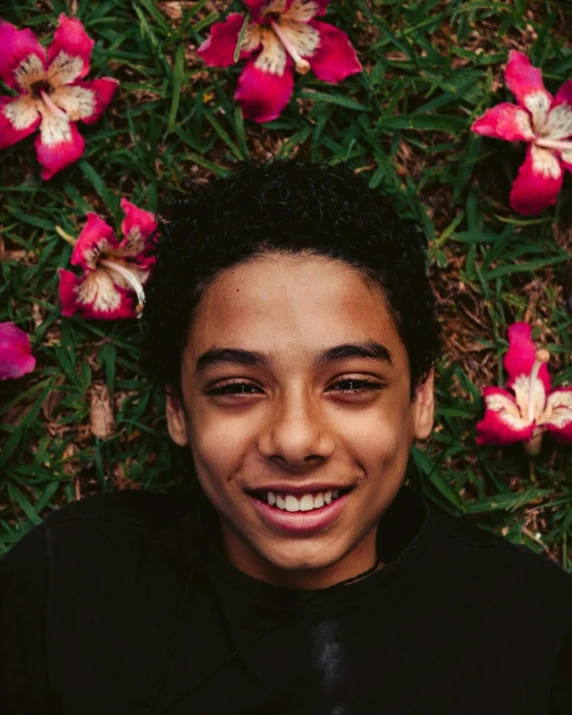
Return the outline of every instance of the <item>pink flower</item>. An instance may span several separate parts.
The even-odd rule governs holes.
[[[118,81],[108,77],[85,82],[80,80],[88,74],[91,52],[94,42],[87,35],[80,21],[61,14],[51,45],[46,52],[29,29],[19,30],[11,24],[0,20],[0,78],[20,95],[16,98],[0,96],[0,149],[8,147],[34,132],[38,127],[40,132],[34,141],[38,160],[43,167],[42,178],[49,179],[55,174],[81,157],[85,144],[74,123],[80,119],[91,125],[102,115],[117,89]]]
[[[317,21],[315,17],[324,14],[330,0],[243,0],[250,10],[250,19],[244,32],[239,55],[239,59],[250,58],[239,79],[235,97],[245,117],[260,122],[270,121],[278,117],[289,101],[293,90],[293,68],[303,75],[311,69],[320,80],[336,84],[350,75],[361,71],[362,67],[345,33],[330,24]],[[209,66],[226,67],[234,63],[235,51],[245,19],[241,13],[232,13],[224,21],[212,25],[210,37],[196,51]]]
[[[510,141],[524,141],[528,143],[526,158],[513,185],[510,197],[512,209],[523,214],[532,215],[540,213],[543,209],[555,203],[563,182],[564,169],[572,170],[572,141],[563,141],[572,137],[572,79],[564,83],[555,98],[544,87],[541,70],[533,67],[525,54],[512,50],[505,71],[506,82],[520,104],[502,103],[490,109],[472,125],[472,130],[478,134]]]
[[[60,281],[59,290],[63,316],[69,317],[79,311],[83,318],[105,320],[136,317],[140,314],[144,301],[143,286],[150,274],[150,268],[155,259],[149,253],[149,238],[156,231],[157,223],[153,214],[138,208],[123,198],[120,205],[126,214],[121,227],[123,239],[119,242],[110,226],[93,213],[88,213],[87,224],[79,236],[73,250],[70,264],[81,267],[83,273],[80,277],[68,270],[59,269]],[[133,304],[134,293],[138,300],[137,306]]]
[[[31,348],[29,336],[21,330],[12,322],[4,322],[0,324],[0,380],[12,378],[18,378],[32,371],[36,365],[36,360],[31,353]]]
[[[572,386],[551,390],[551,379],[546,365],[550,354],[544,349],[537,350],[531,338],[531,326],[520,321],[508,327],[509,349],[504,358],[504,366],[510,376],[506,384],[508,390],[496,387],[486,387],[483,392],[486,408],[484,419],[477,426],[477,444],[511,444],[521,441],[525,442],[525,451],[533,457],[539,453],[544,432],[549,431],[557,441],[572,443]]]

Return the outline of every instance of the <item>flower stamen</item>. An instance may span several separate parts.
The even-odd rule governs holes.
[[[135,309],[137,313],[137,317],[140,319],[142,312],[145,301],[145,295],[143,287],[141,283],[135,275],[128,269],[124,266],[108,259],[100,259],[99,262],[102,265],[114,270],[118,273],[131,285],[137,296],[138,304]]]
[[[536,351],[536,360],[533,365],[530,377],[530,387],[528,403],[528,420],[531,424],[535,418],[534,408],[535,404],[535,386],[539,371],[541,366],[549,361],[550,355],[547,349],[540,349]]]
[[[66,232],[60,226],[56,225],[54,228],[55,232],[64,240],[72,246],[74,247],[78,240]]]
[[[58,107],[54,103],[44,89],[40,90],[40,95],[45,105],[51,113],[61,119],[69,120],[67,115],[65,111]]]
[[[310,68],[310,63],[301,56],[287,35],[276,21],[271,19],[270,24],[276,35],[279,39],[285,49],[291,57],[295,64],[296,71],[301,74],[305,74],[309,72]]]
[[[554,140],[546,138],[538,137],[534,143],[538,146],[551,149],[568,152],[568,151],[572,151],[572,141],[568,141]]]

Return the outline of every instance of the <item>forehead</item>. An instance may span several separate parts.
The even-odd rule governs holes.
[[[341,261],[321,256],[287,256],[273,254],[256,258],[223,271],[207,288],[198,307],[187,347],[195,354],[214,346],[237,346],[277,353],[292,350],[315,350],[351,339],[379,339],[394,350],[401,343],[381,289],[367,280],[359,270]]]

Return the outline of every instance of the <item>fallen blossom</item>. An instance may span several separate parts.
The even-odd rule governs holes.
[[[31,352],[31,346],[29,336],[15,325],[12,321],[0,323],[0,380],[19,378],[25,374],[34,370],[36,361]]]
[[[91,52],[95,42],[87,36],[81,21],[61,15],[51,45],[46,51],[29,29],[19,30],[12,24],[0,20],[0,78],[10,87],[18,93],[18,97],[0,96],[0,149],[9,147],[39,129],[35,142],[37,157],[42,167],[42,179],[49,179],[64,168],[78,160],[83,154],[85,141],[78,132],[75,122],[79,120],[90,125],[99,119],[110,102],[119,84],[117,80],[107,77],[89,81],[80,81],[89,73]]]
[[[106,385],[93,386],[90,409],[90,430],[93,435],[99,439],[104,440],[109,438],[113,433],[115,428],[115,424],[109,391]]]
[[[483,393],[486,409],[483,420],[477,424],[477,444],[489,444],[506,445],[522,441],[528,456],[536,456],[540,452],[543,434],[547,431],[559,442],[572,443],[572,386],[552,389],[547,364],[550,354],[543,348],[537,350],[531,338],[531,327],[528,323],[518,322],[508,327],[509,349],[504,358],[504,366],[509,376],[505,389],[498,387],[485,387]]]
[[[251,12],[248,20],[240,13],[230,13],[224,22],[217,22],[211,28],[210,36],[198,49],[197,53],[209,66],[228,67],[238,59],[248,59],[240,76],[235,97],[245,117],[260,122],[267,122],[277,118],[288,103],[293,91],[293,69],[304,75],[311,69],[318,79],[331,83],[338,83],[350,75],[361,71],[362,67],[345,33],[332,25],[317,21],[316,17],[324,14],[330,0],[242,0]]]
[[[572,80],[565,81],[555,98],[544,87],[541,70],[532,66],[530,60],[522,53],[511,50],[505,72],[506,83],[517,99],[518,104],[502,103],[490,109],[473,123],[472,130],[477,134],[509,141],[523,141],[528,143],[526,158],[520,169],[511,191],[510,198],[512,208],[522,214],[533,215],[540,213],[545,208],[556,203],[562,184],[565,169],[572,170]]]
[[[81,277],[66,269],[59,269],[60,282],[59,290],[63,316],[69,317],[79,311],[83,318],[105,320],[136,317],[140,315],[145,298],[143,287],[149,276],[151,266],[155,259],[149,253],[150,244],[149,239],[157,229],[157,223],[153,214],[138,208],[123,198],[120,205],[126,214],[121,227],[123,238],[121,242],[117,239],[112,228],[94,213],[88,213],[87,224],[79,236],[72,252],[71,264],[83,270]]]

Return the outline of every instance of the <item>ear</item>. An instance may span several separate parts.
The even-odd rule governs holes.
[[[184,410],[181,399],[176,390],[172,385],[166,385],[166,415],[168,430],[173,441],[182,448],[188,444],[188,439],[186,429],[186,419]]]
[[[414,401],[414,437],[421,440],[426,439],[431,433],[434,422],[434,411],[435,407],[434,392],[434,374],[432,370],[426,380],[418,387]]]

